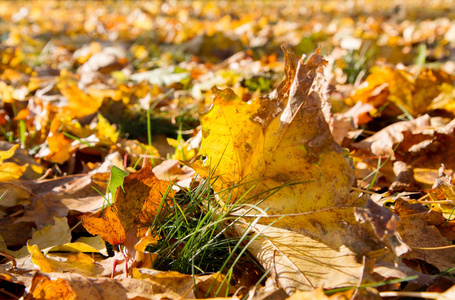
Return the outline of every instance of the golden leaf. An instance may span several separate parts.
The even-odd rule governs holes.
[[[30,246],[28,243],[27,245],[28,250],[31,255],[31,259],[33,263],[39,267],[42,272],[72,272],[87,276],[91,276],[93,277],[101,274],[103,268],[95,263],[93,259],[89,256],[83,253],[79,253],[75,256],[69,256],[66,261],[62,261],[55,259],[46,257],[40,250],[37,245]]]
[[[11,162],[3,162],[3,161],[12,157],[15,153],[19,146],[20,145],[15,145],[8,150],[4,151],[0,151],[0,182],[5,182],[13,180],[18,179],[24,174],[29,164],[27,164],[20,166],[15,163]]]
[[[366,231],[362,230],[353,217],[353,207],[363,204],[365,199],[350,198],[350,188],[354,180],[354,172],[346,151],[334,141],[323,112],[327,109],[328,85],[322,74],[322,69],[326,62],[317,52],[304,61],[285,51],[285,78],[274,92],[245,103],[230,90],[211,89],[214,96],[213,106],[200,117],[203,137],[200,154],[207,157],[205,164],[195,163],[194,167],[201,176],[216,178],[213,187],[217,193],[233,187],[230,202],[245,198],[261,210],[258,222],[266,225],[245,226],[240,223],[233,226],[241,236],[251,229],[256,235],[249,249],[266,269],[271,269],[280,286],[288,292],[298,289],[312,289],[316,286],[332,287],[355,284],[362,272],[362,265],[356,258],[372,249],[364,242]],[[249,217],[258,215],[250,212]]]
[[[261,195],[261,207],[268,207],[271,214],[301,213],[338,205],[345,203],[353,180],[353,171],[345,150],[334,141],[320,108],[321,106],[320,91],[324,89],[324,81],[320,70],[326,62],[320,55],[314,54],[304,63],[286,51],[286,78],[272,94],[254,100],[250,103],[245,103],[230,90],[219,90],[215,88],[212,91],[215,96],[213,107],[201,117],[203,137],[200,154],[208,157],[206,165],[216,168],[212,176],[220,176],[215,185],[217,192],[230,187],[242,181],[243,184],[236,188],[234,199],[252,189],[248,196]],[[199,172],[201,167],[195,166]]]

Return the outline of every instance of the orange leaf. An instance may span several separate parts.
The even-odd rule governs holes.
[[[118,215],[126,232],[135,224],[141,226],[150,226],[152,223],[158,211],[161,201],[167,190],[170,186],[170,182],[161,180],[158,179],[153,172],[151,164],[148,161],[143,168],[139,171],[126,176],[123,184],[125,192],[121,189],[117,189],[115,204],[118,209]],[[167,197],[172,197],[173,193],[171,189]]]
[[[65,137],[62,133],[58,133],[48,137],[46,140],[48,144],[48,152],[44,159],[50,162],[58,163],[60,164],[66,162],[70,157],[71,141]]]
[[[69,284],[66,280],[59,278],[53,281],[43,274],[38,274],[33,277],[31,294],[34,299],[44,299],[48,300],[55,299],[71,300],[76,298]]]
[[[83,217],[82,223],[88,232],[94,235],[98,235],[104,240],[114,245],[118,244],[122,244],[126,241],[126,236],[125,231],[118,216],[115,204],[110,207],[104,210],[102,217],[93,216],[87,217]]]
[[[146,163],[144,167],[139,171],[126,176],[123,185],[123,189],[118,187],[115,198],[115,203],[103,212],[102,218],[94,217],[84,217],[82,221],[85,228],[92,234],[100,235],[102,238],[112,244],[124,244],[126,240],[126,233],[133,229],[136,230],[139,236],[143,236],[137,229],[151,225],[159,211],[160,204],[167,191],[171,187],[171,183],[167,181],[159,180],[152,171],[151,163]],[[173,195],[173,191],[170,190],[165,201]],[[140,231],[145,233],[147,231]]]

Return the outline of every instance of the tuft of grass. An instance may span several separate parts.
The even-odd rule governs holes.
[[[258,283],[265,279],[264,270],[246,250],[246,245],[255,238],[247,232],[242,236],[233,235],[233,225],[241,220],[241,216],[236,216],[230,213],[245,201],[247,197],[243,197],[235,204],[229,204],[232,191],[237,185],[228,190],[215,194],[210,185],[217,179],[210,176],[208,179],[195,188],[182,191],[175,195],[171,204],[161,208],[161,214],[157,217],[151,229],[156,235],[161,237],[156,246],[149,246],[147,250],[159,254],[153,265],[154,269],[167,271],[171,270],[193,275],[218,272],[226,275],[222,285],[231,283],[245,266],[249,266],[253,276],[257,277]],[[215,294],[219,293],[221,286],[218,290],[214,290]]]

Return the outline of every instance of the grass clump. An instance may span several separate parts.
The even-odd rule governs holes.
[[[228,273],[231,279],[235,277],[235,265],[240,262],[241,267],[256,265],[255,260],[241,247],[249,238],[232,234],[232,225],[240,219],[237,215],[232,217],[229,213],[239,205],[227,205],[230,192],[224,192],[222,196],[215,194],[209,185],[210,179],[194,188],[177,193],[173,199],[173,203],[163,210],[162,217],[156,219],[151,229],[161,238],[156,246],[149,247],[148,251],[157,253],[158,257],[154,262],[154,269],[166,271],[170,270],[188,274],[198,275],[206,273],[220,272],[224,274]],[[262,272],[257,264],[255,272],[260,278]]]

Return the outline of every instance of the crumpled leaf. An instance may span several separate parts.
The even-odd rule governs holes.
[[[326,62],[317,52],[309,57],[305,63],[286,51],[285,78],[274,92],[246,104],[230,90],[213,89],[214,105],[200,117],[203,137],[200,154],[207,156],[206,165],[194,164],[199,175],[217,177],[214,188],[218,192],[233,187],[231,202],[244,195],[248,197],[256,196],[248,204],[255,204],[274,217],[262,216],[259,222],[267,224],[275,221],[272,228],[257,224],[254,229],[259,235],[250,249],[266,270],[270,268],[279,285],[289,293],[297,289],[310,289],[323,285],[327,288],[355,283],[362,272],[362,265],[356,259],[356,255],[371,250],[365,241],[365,234],[353,217],[353,206],[364,204],[364,199],[349,198],[349,191],[354,179],[353,170],[344,149],[334,141],[323,113],[328,95],[328,87],[321,71]],[[237,230],[241,235],[247,229],[237,224]]]
[[[362,107],[370,107],[369,115],[378,116],[382,114],[393,115],[403,114],[403,110],[415,117],[425,112],[430,106],[435,99],[441,92],[440,86],[444,84],[450,84],[454,80],[453,76],[441,70],[436,70],[424,68],[415,69],[410,71],[398,68],[393,68],[389,66],[375,66],[366,80],[352,96],[352,99],[363,103]],[[382,111],[381,106],[390,105],[386,109]],[[390,104],[394,105],[391,108]]]
[[[434,218],[437,213],[426,208],[419,204],[410,204],[401,199],[397,199],[395,204],[397,212],[401,220],[397,229],[403,240],[413,251],[406,253],[403,257],[407,259],[418,259],[427,262],[442,271],[452,268],[455,261],[455,249],[441,249],[437,250],[423,249],[418,248],[429,248],[449,246],[452,245],[451,241],[444,237],[436,226],[445,219],[441,216],[438,217],[443,219],[435,224]]]
[[[390,162],[394,163],[398,161],[404,162],[408,166],[413,166],[414,179],[416,183],[428,187],[432,185],[437,177],[439,166],[443,163],[448,170],[455,170],[455,157],[451,155],[445,155],[446,151],[455,147],[455,136],[454,132],[455,124],[455,120],[439,124],[437,118],[432,118],[428,115],[423,115],[413,120],[398,122],[388,126],[371,136],[353,145],[358,150],[352,155],[361,160],[361,163],[366,163],[373,166],[377,166],[377,157],[372,158],[372,156],[382,156],[384,161],[390,156]],[[391,178],[395,177],[391,169],[391,165],[382,167],[380,172],[384,174],[388,171]],[[400,181],[399,172],[393,181]],[[412,184],[412,179],[407,179],[408,183]],[[358,169],[362,168],[357,164]]]
[[[397,231],[397,227],[400,221],[399,217],[388,210],[388,209],[377,204],[369,198],[364,208],[355,208],[354,213],[356,218],[360,223],[369,222],[374,229],[376,235],[382,242],[387,238],[392,250],[398,257],[411,250],[401,239]]]
[[[353,182],[353,171],[345,150],[334,141],[326,121],[321,111],[326,94],[327,84],[321,74],[325,61],[319,54],[314,54],[304,63],[286,51],[286,78],[272,94],[254,100],[250,103],[245,103],[230,90],[212,89],[215,98],[212,108],[200,117],[203,137],[200,154],[208,157],[206,164],[217,168],[212,176],[221,176],[214,184],[218,191],[232,187],[239,182],[246,183],[236,188],[233,199],[244,194],[253,186],[253,190],[248,196],[269,193],[268,197],[261,203],[261,207],[268,207],[271,214],[300,213],[325,208],[329,202],[331,206],[343,204],[349,194],[350,187]],[[207,176],[207,171],[196,166],[197,170]],[[302,194],[308,200],[301,201]],[[274,194],[269,192],[273,189],[277,189]],[[292,183],[299,183],[294,185],[282,186]]]
[[[223,284],[224,274],[215,274],[196,276],[184,274],[173,271],[165,272],[142,268],[139,269],[135,268],[132,271],[132,278],[139,279],[149,279],[154,282],[158,283],[172,291],[179,293],[185,293],[191,289],[191,292],[185,297],[191,298],[198,296],[205,296],[210,288],[210,293],[207,297],[214,297],[216,291],[220,295],[224,295],[227,289],[231,295],[236,290],[224,281]],[[194,295],[194,289],[192,288],[195,283],[196,284],[196,288],[200,295]]]
[[[178,160],[173,159],[169,159],[164,161],[158,165],[153,168],[153,171],[157,178],[161,180],[176,181],[176,185],[183,187],[189,187],[196,174],[196,172],[191,168],[187,166],[181,167]]]

